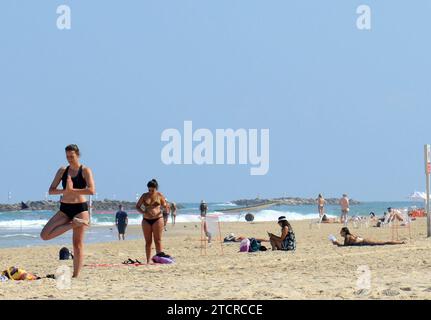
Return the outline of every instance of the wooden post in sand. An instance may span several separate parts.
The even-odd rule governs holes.
[[[426,201],[427,223],[427,237],[431,237],[431,225],[430,204],[430,185],[431,163],[431,145],[427,144],[424,151],[425,157],[425,161],[426,183]]]

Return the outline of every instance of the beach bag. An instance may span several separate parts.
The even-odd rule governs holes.
[[[259,242],[254,238],[250,238],[250,243],[249,252],[255,252],[259,251],[261,246],[260,242]]]
[[[64,247],[60,249],[59,254],[59,260],[66,260],[73,259],[73,255],[68,248]]]
[[[170,264],[174,263],[174,259],[170,256],[165,254],[162,252],[160,253],[159,253],[154,256],[153,255],[152,261],[155,263],[166,264]]]
[[[243,239],[240,244],[240,252],[249,252],[250,246],[250,241],[247,237],[246,239]]]
[[[41,278],[37,276],[28,272],[23,269],[16,267],[11,267],[4,271],[3,270],[2,276],[6,277],[10,280],[38,280]]]

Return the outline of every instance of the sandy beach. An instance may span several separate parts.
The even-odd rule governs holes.
[[[144,240],[138,240],[86,245],[86,264],[118,264],[113,266],[85,266],[79,279],[73,279],[70,289],[58,289],[56,281],[52,279],[25,282],[20,281],[0,283],[0,299],[237,299],[431,299],[431,241],[426,239],[426,219],[420,219],[412,223],[412,240],[408,239],[408,230],[400,230],[400,239],[407,239],[407,245],[372,247],[335,247],[327,239],[329,234],[337,235],[341,226],[336,224],[310,228],[308,221],[293,221],[292,225],[297,236],[297,249],[296,253],[276,251],[253,253],[238,253],[239,243],[223,245],[223,255],[219,243],[214,242],[205,255],[200,255],[200,225],[193,223],[182,223],[168,229],[164,236],[165,252],[175,257],[177,263],[169,265],[124,266],[120,263],[128,258],[144,259]],[[60,265],[72,266],[72,261],[62,262],[58,261],[58,246],[0,249],[0,269],[15,265],[42,276],[54,273]],[[266,237],[266,231],[280,233],[276,223],[231,223],[221,224],[223,236],[230,232],[251,237]],[[354,234],[381,240],[391,240],[391,228],[351,228]],[[370,290],[359,290],[358,281],[361,270],[369,270],[371,275]],[[140,227],[134,226],[129,228],[129,233],[141,233]]]

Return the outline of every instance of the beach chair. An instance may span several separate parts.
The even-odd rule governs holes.
[[[369,223],[369,219],[359,216],[353,216],[355,217],[351,217],[350,220],[352,222],[353,228],[360,229],[358,228],[368,227]]]
[[[309,228],[312,229],[314,225],[318,227],[319,230],[322,222],[323,216],[323,215],[321,216],[316,219],[311,219],[310,221]]]
[[[392,219],[392,215],[388,213],[387,213],[385,217],[385,219],[380,225],[380,227],[385,228],[385,227],[389,227],[391,225]]]
[[[402,220],[403,221],[400,221],[393,216],[392,215],[391,223],[392,229],[391,227],[392,233],[392,240],[399,240],[399,231],[403,229],[407,229],[408,231],[409,239],[413,238],[412,237],[411,228],[412,220],[410,216],[409,215],[409,210],[406,208],[402,209],[400,209],[396,210],[400,213]]]

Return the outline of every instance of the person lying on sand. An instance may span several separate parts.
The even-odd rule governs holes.
[[[321,223],[340,223],[340,221],[336,218],[330,218],[326,216],[328,215],[324,214],[322,218]]]
[[[335,238],[335,237],[330,239],[334,245],[341,246],[367,246],[388,245],[392,245],[405,244],[405,242],[403,241],[376,241],[363,238],[352,234],[347,227],[343,227],[340,232],[340,234],[344,239],[344,243],[342,244],[338,242]]]
[[[278,223],[281,228],[281,236],[277,236],[273,234],[268,232],[270,242],[273,250],[277,250],[292,251],[296,249],[296,242],[295,235],[291,226],[285,216],[278,217]]]
[[[234,233],[230,233],[224,238],[224,242],[240,242],[245,239],[249,238],[251,237],[239,236],[235,236],[235,234]],[[269,240],[267,239],[257,238],[253,238],[260,242],[269,242]]]

